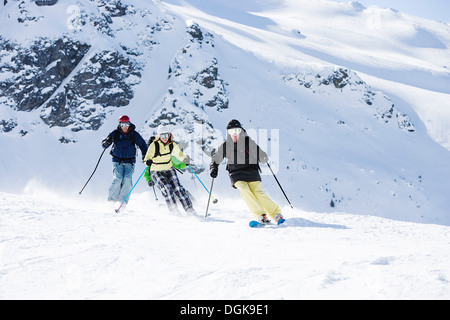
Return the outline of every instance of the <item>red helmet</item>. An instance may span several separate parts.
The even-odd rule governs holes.
[[[124,122],[130,122],[130,120],[128,116],[124,115],[119,118],[119,123]]]

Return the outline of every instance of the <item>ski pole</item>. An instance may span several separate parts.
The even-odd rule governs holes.
[[[189,164],[188,166],[200,182],[208,193],[213,200],[213,202],[214,204],[218,202],[218,200],[214,198],[211,194],[211,193],[203,183],[191,167]]]
[[[152,188],[153,187],[154,194],[155,196],[155,200],[158,201],[158,199],[156,193],[155,187],[153,184]]]
[[[155,197],[155,201],[159,201],[158,200],[156,193],[155,187],[154,185],[154,181],[152,185],[152,186],[154,193]],[[151,175],[150,166],[148,166],[147,169],[148,169],[148,173],[151,180]]]
[[[119,212],[122,206],[128,198],[135,187],[141,178],[144,174],[147,169],[147,167],[146,167],[139,177],[138,179],[130,191],[127,195],[126,197],[121,204],[118,209],[115,210],[116,213],[120,213]]]
[[[205,219],[207,218],[209,206],[211,197],[211,193],[208,198],[208,201],[205,215]],[[210,187],[211,192],[212,192],[214,180],[214,179],[213,177],[211,184],[211,189]]]
[[[94,170],[89,178],[79,193],[81,196],[81,194],[86,186],[89,182],[92,177],[96,171],[97,168],[103,155],[106,150],[106,149],[105,147],[101,154],[97,163]]]
[[[279,186],[287,201],[291,207],[293,209],[294,209],[292,205],[287,196],[278,180],[273,171],[269,163],[267,161],[267,165],[272,173],[272,174],[274,177]]]

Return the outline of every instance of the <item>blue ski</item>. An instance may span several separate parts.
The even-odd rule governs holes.
[[[249,225],[251,228],[258,227],[262,227],[266,226],[275,225],[271,223],[261,223],[255,220],[251,220],[253,221],[250,221]],[[280,219],[277,224],[279,225],[285,222],[287,220],[283,219]]]

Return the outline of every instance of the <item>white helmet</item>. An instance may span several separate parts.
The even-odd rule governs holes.
[[[159,125],[157,129],[157,135],[160,135],[164,133],[170,133],[170,128],[167,126],[163,125]]]
[[[176,128],[170,125],[162,125],[162,124],[158,126],[157,131],[157,135],[160,136],[165,133],[169,133],[173,135],[173,133],[175,129]]]

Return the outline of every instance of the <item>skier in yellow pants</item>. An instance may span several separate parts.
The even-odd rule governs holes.
[[[210,166],[210,176],[215,179],[218,174],[218,165],[227,157],[227,169],[231,180],[232,186],[240,191],[242,198],[255,218],[261,223],[270,223],[270,218],[281,224],[284,220],[279,207],[276,203],[272,201],[268,195],[264,193],[261,187],[261,177],[259,171],[260,170],[258,162],[267,163],[268,159],[267,155],[247,134],[238,120],[233,119],[227,123],[227,137],[225,142],[219,146],[216,152],[213,154]]]
[[[260,181],[253,181],[249,182],[241,181],[237,181],[235,184],[236,188],[241,192],[241,196],[244,201],[256,219],[260,220],[262,218],[260,216],[267,213],[269,217],[277,221],[282,218],[281,211],[278,205],[272,201],[268,195],[263,192]]]

